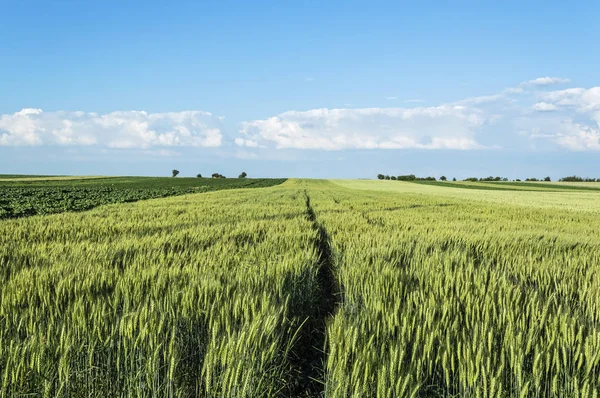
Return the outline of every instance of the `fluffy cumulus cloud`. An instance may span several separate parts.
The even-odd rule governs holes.
[[[547,139],[566,149],[577,151],[600,151],[600,87],[594,87],[589,89],[579,88],[574,88],[538,93],[538,99],[544,102],[536,103],[538,111],[551,110],[559,116],[551,119],[554,123],[545,126],[544,130],[537,134],[536,138]],[[538,121],[541,126],[545,121],[543,117]]]
[[[488,148],[531,150],[543,149],[577,151],[600,151],[600,87],[555,87],[569,83],[569,79],[554,77],[540,77],[491,93],[435,106],[424,106],[420,100],[407,100],[413,104],[400,107],[293,110],[262,119],[240,122],[238,134],[229,141],[224,137],[222,119],[206,112],[194,111],[162,113],[148,113],[141,111],[127,111],[102,114],[79,112],[44,112],[39,109],[23,109],[15,113],[0,115],[0,146],[51,146],[100,148],[104,150],[129,149],[153,156],[173,156],[188,147],[228,147],[237,156],[246,159],[259,159],[270,151],[272,157],[279,149],[316,150],[328,151],[362,149],[478,150]],[[278,153],[289,155],[290,151]]]
[[[391,149],[410,148],[433,149],[473,149],[483,147],[474,140],[476,130],[487,121],[479,110],[458,105],[445,105],[437,107],[416,108],[317,109],[303,112],[291,111],[263,120],[258,120],[242,123],[240,132],[242,137],[236,140],[237,145],[251,147],[273,145],[278,148],[338,150],[347,149]]]
[[[222,131],[220,119],[206,112],[192,111],[161,113],[149,113],[142,111],[130,111],[114,112],[102,115],[82,112],[44,112],[40,109],[24,109],[15,113],[0,115],[0,146],[76,145],[81,146],[96,146],[112,148],[142,149],[185,146],[192,147],[220,147],[222,142]]]
[[[568,83],[570,79],[553,77],[541,77],[506,88],[495,94],[473,97],[438,106],[407,108],[315,109],[304,111],[289,111],[269,118],[242,122],[235,144],[248,150],[255,148],[282,148],[331,150],[362,149],[449,149],[468,150],[488,148],[524,149],[557,148],[575,151],[600,150],[600,87],[551,90],[552,85]]]
[[[558,106],[565,107],[573,107],[578,111],[583,113],[588,112],[600,111],[600,86],[588,89],[580,88],[572,88],[561,90],[546,92],[539,95],[540,99]]]

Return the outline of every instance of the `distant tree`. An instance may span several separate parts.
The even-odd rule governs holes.
[[[558,181],[565,182],[582,182],[585,180],[581,177],[580,177],[573,175],[575,176],[570,176],[562,178]]]
[[[179,171],[175,169],[173,169],[172,172],[172,177],[176,177],[179,173]]]
[[[480,180],[475,177],[470,177],[472,178],[467,178],[463,181],[476,182]]]
[[[455,177],[451,180],[455,182],[456,181],[457,181]]]
[[[397,177],[395,176],[391,176],[391,180],[397,180]]]
[[[521,180],[519,179],[514,180],[517,182],[521,182]]]
[[[551,178],[548,176],[544,178],[544,181],[549,182],[551,181]]]
[[[390,176],[388,175],[386,175],[385,178],[386,180],[390,180]]]
[[[403,175],[397,176],[397,180],[406,181],[412,181],[417,180],[417,177],[413,174],[409,174],[411,175]]]
[[[218,173],[213,173],[211,177],[214,178],[226,178],[226,177]]]
[[[201,174],[197,174],[196,178],[197,177],[198,178],[202,178],[202,175]]]
[[[380,181],[381,180],[385,179],[385,176],[382,174],[378,174],[377,177]]]
[[[535,182],[540,181],[536,178],[526,178],[525,182],[526,181],[528,181]]]
[[[246,172],[242,172],[238,177],[239,178],[245,178],[247,177],[247,173]]]
[[[442,181],[447,181],[447,178],[445,176],[441,176],[440,179]]]
[[[498,176],[494,177],[492,176],[488,176],[490,177],[480,178],[479,181],[501,181],[502,179],[502,178]]]
[[[504,178],[501,180],[505,182],[509,181],[509,179],[505,177],[506,178]]]

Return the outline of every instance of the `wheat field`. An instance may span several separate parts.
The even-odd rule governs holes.
[[[227,190],[100,206],[88,211],[0,220],[0,397],[269,397],[273,396],[392,397],[597,397],[600,383],[600,192],[563,190],[558,192],[462,189],[391,181],[291,180],[274,187]]]

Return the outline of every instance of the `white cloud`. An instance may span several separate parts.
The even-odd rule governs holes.
[[[143,111],[122,111],[99,115],[95,113],[75,112],[44,112],[39,109],[24,109],[13,114],[0,115],[0,145],[9,146],[59,145],[98,146],[112,148],[146,149],[156,147],[220,147],[222,142],[221,119],[203,111],[192,111],[161,113],[147,113]]]
[[[535,103],[532,107],[533,110],[538,111],[553,111],[557,109],[557,107],[553,104],[545,102],[537,102],[539,103]]]
[[[581,88],[571,88],[567,89],[540,93],[537,98],[549,103],[553,103],[557,105],[566,106],[572,106],[577,105],[578,101],[580,101],[582,93],[586,91],[585,89]]]
[[[552,116],[530,116],[530,120],[523,121],[530,125],[531,138],[545,138],[562,148],[575,151],[600,151],[600,87],[594,87],[589,89],[575,88],[538,93],[537,98],[542,101],[534,104],[533,109],[540,111],[552,110]]]
[[[44,127],[37,121],[38,117],[43,110],[26,108],[11,115],[2,115],[0,118],[0,145],[27,145],[31,146],[41,144],[40,132],[45,132]],[[1,132],[6,131],[5,134]]]
[[[394,96],[389,96],[385,98],[388,100],[395,100],[398,98]]]
[[[562,125],[560,131],[555,138],[555,141],[560,145],[568,149],[576,151],[586,151],[591,150],[595,151],[600,150],[600,130],[591,126],[573,122],[572,120],[565,120]]]
[[[258,143],[256,141],[249,139],[245,139],[238,137],[234,141],[236,145],[241,146],[245,146],[250,148],[254,148],[259,147]]]
[[[549,90],[548,85],[567,81],[560,78],[538,78],[498,92],[434,106],[410,105],[403,107],[294,110],[263,119],[241,122],[238,136],[225,143],[239,157],[249,159],[267,156],[289,157],[293,151],[276,152],[272,149],[344,150],[349,149],[448,149],[469,150],[485,148],[558,149],[577,151],[600,151],[600,87]],[[140,111],[125,111],[102,114],[83,112],[44,112],[39,109],[26,108],[11,114],[0,114],[0,146],[59,146],[99,151],[125,148],[153,156],[176,156],[187,147],[220,147],[224,142],[222,118],[203,111],[152,113]],[[424,100],[412,99],[403,102],[418,103]]]
[[[316,109],[304,112],[290,111],[268,119],[242,122],[240,132],[243,138],[235,141],[238,145],[247,147],[247,141],[263,146],[273,145],[277,148],[316,149],[328,150],[394,148],[447,149],[474,149],[484,147],[475,140],[475,132],[486,120],[477,109],[456,105],[445,105],[437,107],[415,108]]]
[[[546,92],[539,95],[540,99],[559,106],[568,107],[575,107],[580,112],[600,111],[600,87],[594,87],[589,89],[579,88],[572,88],[561,90]]]
[[[561,84],[570,82],[570,79],[566,78],[556,77],[541,77],[532,80],[526,81],[521,83],[520,86],[544,86],[556,84]]]
[[[423,99],[408,99],[410,100],[406,100],[403,102],[408,103],[422,103],[426,101]]]
[[[473,97],[439,106],[408,108],[316,109],[305,111],[289,111],[266,119],[243,122],[240,126],[240,137],[235,143],[250,150],[252,145],[261,147],[326,150],[363,149],[397,149],[406,148],[429,149],[456,149],[507,148],[538,150],[543,149],[564,149],[574,151],[600,151],[600,87],[544,91],[547,85],[568,82],[561,78],[539,78],[523,83],[519,86],[505,89],[495,94]]]

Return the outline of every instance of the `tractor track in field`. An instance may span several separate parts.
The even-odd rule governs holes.
[[[334,274],[334,261],[332,249],[329,242],[329,236],[324,226],[319,223],[311,203],[310,197],[305,190],[306,204],[306,217],[311,222],[313,229],[318,233],[314,244],[318,254],[318,271],[317,275],[319,286],[319,294],[316,300],[316,307],[308,311],[310,315],[302,329],[295,352],[295,366],[298,372],[298,378],[294,394],[295,396],[312,397],[320,397],[325,396],[325,380],[327,356],[326,339],[328,322],[335,313],[340,301],[340,290]]]

